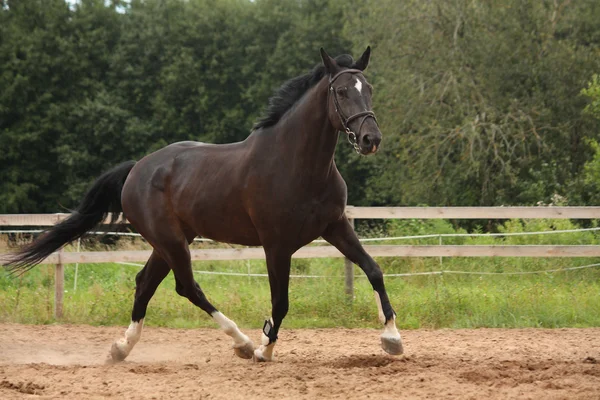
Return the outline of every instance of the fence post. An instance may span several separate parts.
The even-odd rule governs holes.
[[[64,267],[62,263],[61,255],[63,250],[61,248],[58,253],[58,262],[55,267],[55,292],[54,313],[55,319],[61,319],[63,315],[63,307],[64,285]]]
[[[75,293],[77,289],[78,271],[78,267],[79,263],[76,263],[75,266],[74,281],[74,285],[73,290]],[[77,242],[77,252],[79,253],[81,249],[81,238],[79,238]]]
[[[443,258],[441,255],[439,258],[440,266],[440,268],[443,268]],[[443,243],[442,239],[442,236],[440,233],[439,238],[439,243],[438,243],[441,247]]]
[[[354,264],[348,258],[344,258],[345,272],[345,291],[347,296],[349,300],[353,300],[354,294]],[[354,219],[350,218],[351,219],[347,219],[354,230]]]

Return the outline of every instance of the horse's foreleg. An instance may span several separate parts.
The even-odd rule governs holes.
[[[154,251],[143,269],[136,275],[136,291],[130,327],[125,331],[125,336],[113,343],[110,354],[113,361],[121,361],[125,359],[139,340],[141,336],[143,325],[148,303],[154,294],[158,286],[170,271],[168,264]]]
[[[343,254],[354,263],[358,265],[366,274],[373,288],[379,313],[379,318],[384,326],[384,331],[381,336],[382,349],[390,354],[396,355],[404,353],[400,334],[395,323],[396,315],[391,305],[384,285],[383,274],[379,266],[366,252],[359,241],[347,218],[345,217],[329,225],[323,234],[323,238],[333,245]]]
[[[278,332],[282,322],[288,311],[289,307],[288,291],[291,262],[291,255],[286,252],[282,252],[278,250],[269,250],[265,249],[271,294],[272,312],[272,316],[269,320],[265,321],[260,347],[254,351],[254,359],[257,361],[272,361],[274,346],[278,336]]]

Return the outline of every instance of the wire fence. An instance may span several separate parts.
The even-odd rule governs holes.
[[[499,272],[476,271],[443,270],[406,273],[398,273],[384,274],[384,277],[408,277],[450,274],[471,275],[502,275],[506,276],[539,274],[572,271],[599,267],[600,263],[596,263],[581,266],[529,271]],[[268,277],[268,274],[254,273],[248,273],[224,272],[214,271],[194,270],[194,274],[205,275],[238,276],[241,277]],[[341,279],[345,277],[344,275],[303,275],[291,274],[289,278],[314,278]],[[144,264],[124,262],[118,262],[117,264],[130,266],[143,267]],[[366,275],[355,275],[354,278],[366,278]]]
[[[523,232],[487,233],[456,233],[436,234],[414,235],[387,237],[365,238],[359,238],[359,242],[370,242],[408,240],[415,240],[431,238],[473,237],[503,237],[520,236],[543,235],[564,234],[568,233],[589,232],[600,231],[600,227],[586,228],[562,230]],[[87,234],[101,235],[135,237],[144,238],[140,234],[132,232],[112,232],[94,231]],[[42,230],[0,230],[0,234],[35,234],[45,232]],[[199,242],[208,242],[219,243],[207,238],[195,238],[194,241]],[[312,243],[328,243],[327,241],[320,239],[312,241]]]
[[[452,233],[396,236],[390,237],[360,238],[360,242],[369,242],[411,240],[416,240],[434,238],[473,237],[505,237],[522,236],[563,234],[600,231],[600,227],[588,228],[524,232],[484,233]],[[398,273],[384,274],[385,277],[406,277],[440,275],[446,274],[467,275],[528,275],[560,272],[578,270],[599,267],[600,263],[581,266],[532,271],[500,272],[476,271],[465,271],[442,269],[434,271],[430,271],[407,273]],[[194,270],[194,274],[246,277],[269,277],[264,273],[222,272],[216,271]],[[96,231],[88,233],[95,235],[107,235],[144,238],[139,234],[133,232]],[[289,278],[322,279],[342,279],[345,275],[303,275],[291,274]],[[37,234],[45,231],[37,229],[33,230],[14,229],[12,230],[0,230],[0,234]],[[145,264],[126,262],[117,262],[117,264],[142,268]],[[78,268],[79,264],[75,263],[74,290],[77,289]],[[205,238],[195,238],[197,242],[218,242]],[[77,241],[77,251],[80,252],[81,240]],[[324,240],[316,240],[312,243],[328,243]],[[355,275],[354,278],[365,278],[365,275]]]
[[[600,263],[569,267],[548,269],[508,272],[464,271],[444,267],[443,259],[447,257],[481,256],[492,257],[502,256],[521,257],[596,257],[600,255],[596,243],[592,246],[497,246],[441,246],[444,238],[476,238],[487,237],[491,238],[542,235],[569,234],[600,231],[600,227],[588,228],[523,232],[477,233],[439,233],[385,237],[360,238],[361,243],[378,242],[413,241],[437,238],[440,246],[391,245],[365,245],[366,249],[383,257],[409,256],[407,257],[439,256],[439,267],[430,271],[383,274],[386,278],[403,277],[452,275],[509,276],[548,274],[589,269],[599,267]],[[515,218],[600,219],[600,207],[416,207],[393,207],[365,208],[349,206],[346,210],[352,224],[354,218],[363,219],[502,219]],[[1,226],[50,226],[69,215],[0,215]],[[364,274],[355,275],[352,264],[346,259],[345,275],[320,275],[308,274],[302,275],[292,274],[290,278],[309,279],[345,279],[346,293],[352,295],[353,278],[365,278]],[[55,264],[55,315],[59,318],[62,314],[62,298],[64,278],[64,268],[61,254],[55,255],[51,262]],[[193,250],[204,252],[220,252],[229,251],[227,258],[222,254],[202,254],[203,259],[219,260],[224,259],[255,259],[258,254],[250,249],[237,249],[211,249]],[[75,265],[74,287],[76,291],[79,265],[76,261],[88,263],[94,262],[106,262],[107,256],[94,252],[80,253],[81,241],[77,241],[77,254],[79,258],[69,257]],[[252,273],[249,261],[246,272],[228,272],[195,270],[194,274],[207,275],[219,275],[237,277],[267,277],[267,273]],[[143,264],[128,262],[145,259],[133,254],[121,254],[114,260],[120,264],[142,268]],[[336,257],[333,253],[320,251],[327,248],[311,246],[304,256],[309,258]],[[0,234],[39,234],[45,230],[39,229],[0,229]],[[90,234],[129,237],[142,237],[138,233],[130,232],[94,231]],[[197,237],[196,242],[213,243],[211,239]],[[314,240],[314,244],[327,243],[323,240]],[[128,253],[144,253],[132,251]],[[235,253],[233,258],[230,253]]]

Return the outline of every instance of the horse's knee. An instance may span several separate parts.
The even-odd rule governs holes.
[[[289,301],[286,299],[278,302],[274,305],[272,310],[273,318],[280,321],[286,316],[289,310]]]
[[[181,296],[186,298],[193,304],[199,307],[210,315],[217,310],[208,300],[206,296],[199,285],[195,282],[187,284],[183,284],[176,280],[176,292]]]
[[[187,297],[183,286],[178,280],[176,280],[176,284],[175,289],[177,294],[183,297]]]
[[[144,273],[144,268],[137,273],[135,278],[136,286],[140,286],[143,281]]]
[[[384,281],[383,277],[383,273],[379,266],[375,265],[369,272],[368,270],[367,276],[369,281],[375,290],[378,290],[383,287],[383,283]]]
[[[194,281],[191,286],[189,284],[187,287],[181,283],[179,279],[175,278],[176,287],[175,287],[176,293],[183,297],[189,298],[191,296],[196,297],[196,294],[200,294],[199,298],[205,298],[204,294],[201,289],[198,283]]]

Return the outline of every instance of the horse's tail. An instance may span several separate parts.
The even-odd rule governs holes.
[[[67,218],[49,229],[37,239],[9,257],[8,261],[3,264],[12,273],[22,274],[35,266],[64,245],[81,237],[105,220],[109,213],[114,213],[110,222],[114,223],[122,210],[121,201],[121,195],[124,182],[135,164],[132,160],[121,164],[106,172],[97,179],[84,197],[77,209]]]

